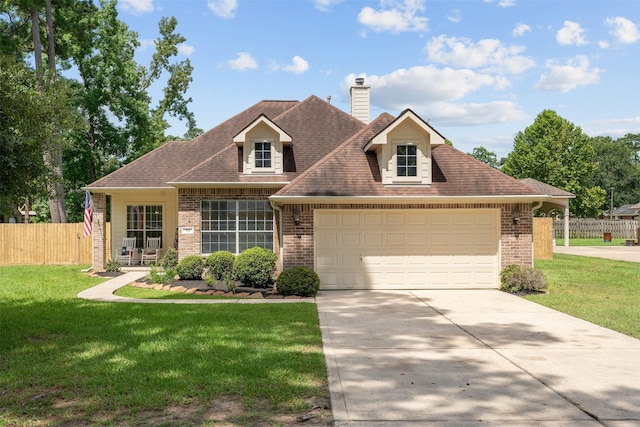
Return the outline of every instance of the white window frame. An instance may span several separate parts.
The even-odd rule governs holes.
[[[251,168],[252,172],[257,173],[275,173],[276,168],[275,167],[275,141],[272,139],[259,138],[251,141]],[[257,149],[256,146],[258,144],[262,144],[266,143],[270,144],[270,167],[258,167],[256,164],[257,159],[256,158]]]
[[[214,199],[212,200],[202,200],[200,204],[201,222],[201,234],[200,251],[202,255],[207,255],[219,250],[227,250],[236,254],[240,253],[245,249],[256,246],[263,247],[270,250],[274,250],[274,229],[275,219],[273,210],[270,205],[268,200],[230,200]],[[205,219],[204,208],[205,204],[210,202],[221,203],[226,203],[226,212],[232,212],[233,217],[231,220],[227,219]],[[265,211],[270,211],[272,215],[262,218],[242,219],[240,213],[243,212],[249,212],[249,210],[241,210],[241,205],[259,201],[266,208]],[[216,249],[209,247],[210,250],[205,250],[205,235],[212,235],[216,234],[223,235],[233,235],[232,243],[233,247],[219,247]],[[254,233],[257,234],[270,235],[270,240],[267,244],[263,246],[255,242],[242,242],[242,235],[248,236]],[[270,227],[259,228],[259,224],[270,225]],[[211,209],[209,212],[222,212],[220,209],[216,210]],[[254,223],[255,229],[250,229],[251,222]],[[230,204],[233,204],[233,211],[229,210]],[[216,244],[211,242],[206,242],[207,245],[211,245]],[[226,227],[219,227],[224,222]],[[217,224],[217,229],[210,229]]]
[[[422,183],[422,169],[423,155],[419,141],[409,140],[392,141],[392,168],[393,183]],[[416,146],[416,176],[398,176],[398,146]]]

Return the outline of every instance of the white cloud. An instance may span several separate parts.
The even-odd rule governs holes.
[[[548,74],[543,74],[538,82],[534,85],[534,89],[538,91],[559,91],[565,93],[582,86],[592,85],[598,83],[602,70],[590,66],[589,59],[585,56],[577,56],[566,61],[564,65],[559,64],[555,61],[548,61],[547,66],[549,70]]]
[[[613,125],[620,124],[640,124],[640,116],[636,116],[632,117],[624,118],[604,119],[596,120],[592,123],[599,124]]]
[[[182,43],[177,46],[178,50],[179,53],[185,56],[189,56],[194,52],[195,48],[194,46],[189,45],[185,43]]]
[[[563,28],[557,31],[556,38],[557,42],[561,45],[583,45],[588,44],[584,36],[584,31],[580,25],[581,24],[571,21],[565,21]]]
[[[130,11],[136,14],[151,13],[154,9],[153,5],[152,0],[121,0],[120,4],[121,8],[125,11]]]
[[[519,120],[526,116],[513,101],[498,101],[483,103],[469,103],[459,102],[466,96],[476,91],[486,88],[498,88],[505,83],[502,79],[468,70],[457,70],[449,68],[438,68],[432,65],[397,70],[389,74],[380,76],[370,75],[366,77],[367,84],[374,88],[371,93],[372,103],[385,110],[400,110],[411,108],[422,117],[430,120],[438,126],[463,126]],[[352,74],[343,80],[343,88],[348,88],[357,76]]]
[[[237,58],[227,62],[228,66],[232,69],[242,71],[249,69],[255,69],[259,67],[255,59],[247,52],[239,52]]]
[[[501,0],[496,4],[501,7],[510,7],[515,5],[516,1],[514,0]],[[492,3],[495,1],[493,0],[484,0],[485,3]]]
[[[377,32],[388,31],[395,33],[410,31],[427,31],[427,26],[428,18],[417,14],[425,10],[425,0],[381,0],[381,9],[377,10],[367,6],[362,9],[358,15],[358,19],[361,24]]]
[[[461,11],[458,9],[452,9],[450,13],[447,17],[447,18],[450,22],[457,23],[461,21]]]
[[[209,9],[217,16],[221,18],[228,19],[235,17],[235,11],[237,7],[237,0],[209,0],[208,5]]]
[[[621,43],[626,44],[630,44],[640,40],[640,32],[637,26],[633,22],[626,18],[622,17],[616,17],[614,18],[607,18],[605,21],[606,25],[612,27],[611,34]]]
[[[141,39],[140,41],[139,39],[140,45],[138,48],[139,51],[144,51],[148,48],[156,46],[155,45],[155,40],[153,39]]]
[[[326,12],[330,10],[331,6],[332,6],[341,2],[345,0],[314,0],[314,4],[317,9],[321,11]]]
[[[526,49],[522,46],[504,46],[498,39],[484,39],[474,44],[469,38],[455,37],[448,37],[443,35],[430,39],[425,48],[430,61],[459,67],[483,69],[487,71],[500,71],[512,74],[519,74],[534,66],[535,62],[530,58],[520,54]]]
[[[521,23],[518,23],[514,29],[513,28],[512,35],[514,37],[519,37],[523,36],[526,32],[530,32],[531,31],[531,27],[529,25]]]
[[[606,41],[602,40],[598,42],[598,46],[603,49],[605,49],[609,47],[609,43]]]
[[[309,66],[307,61],[301,57],[297,55],[293,57],[292,64],[282,67],[283,70],[294,73],[295,74],[299,74],[303,73],[308,70]]]

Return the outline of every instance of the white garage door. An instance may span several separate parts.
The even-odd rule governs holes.
[[[435,210],[314,210],[315,267],[321,279],[321,289],[408,289],[498,287],[499,261],[499,209],[439,209]]]

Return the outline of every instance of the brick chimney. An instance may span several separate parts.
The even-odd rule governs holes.
[[[366,124],[369,124],[370,120],[370,86],[364,86],[365,79],[362,77],[355,78],[355,85],[351,86],[350,90],[351,104],[351,115]]]

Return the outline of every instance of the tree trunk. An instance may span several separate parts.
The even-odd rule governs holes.
[[[50,155],[51,165],[53,169],[53,191],[49,203],[52,216],[52,222],[66,223],[67,221],[64,190],[62,153],[60,129],[57,124],[54,124],[54,133],[53,140],[50,146]],[[54,86],[56,79],[55,44],[51,0],[46,0],[46,25],[48,44],[48,62],[49,80],[50,88]],[[57,217],[58,221],[53,221],[53,211],[57,211]]]

